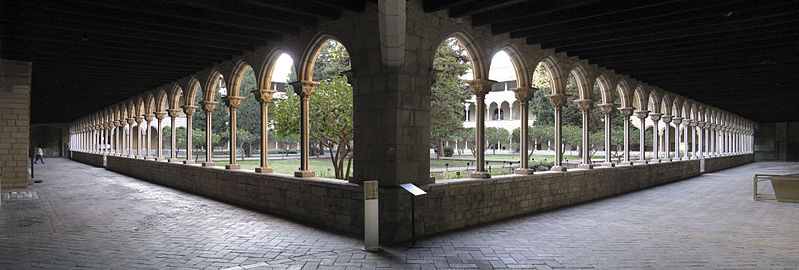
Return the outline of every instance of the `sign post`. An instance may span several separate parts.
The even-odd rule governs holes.
[[[401,187],[411,194],[411,203],[412,201],[411,208],[411,216],[412,230],[411,228],[412,236],[412,246],[415,246],[416,242],[415,235],[416,235],[415,216],[415,197],[420,196],[427,194],[425,191],[411,183],[410,183],[400,185]]]
[[[381,249],[379,245],[379,222],[378,209],[379,205],[378,200],[378,181],[364,181],[364,240],[365,244],[363,250],[371,252],[376,251],[380,251]]]

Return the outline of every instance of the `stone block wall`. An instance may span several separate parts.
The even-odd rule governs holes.
[[[2,188],[13,188],[26,187],[32,183],[29,176],[30,152],[29,140],[30,122],[30,109],[31,75],[32,67],[31,62],[15,61],[0,59],[0,171],[2,171]]]
[[[726,156],[706,158],[704,160],[705,172],[712,172],[720,170],[738,166],[749,163],[755,161],[755,154],[743,154],[745,155]]]
[[[99,154],[95,154],[76,151],[71,151],[71,158],[76,161],[97,167],[104,167],[104,156]]]

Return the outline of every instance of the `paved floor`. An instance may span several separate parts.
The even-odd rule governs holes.
[[[325,232],[272,216],[243,209],[63,159],[48,159],[47,165],[37,168],[37,177],[45,182],[23,190],[3,190],[3,204],[0,210],[0,269],[67,268],[131,269],[140,268],[162,269],[167,268],[211,269],[228,268],[330,268],[334,269],[389,268],[417,269],[452,268],[521,268],[525,269],[586,268],[718,269],[739,268],[766,269],[799,268],[799,204],[752,200],[751,177],[754,172],[799,172],[799,163],[755,163],[638,192],[540,214],[532,215],[435,236],[419,241],[416,248],[387,247],[385,252],[373,254],[361,251],[360,239]],[[17,193],[15,200],[6,200],[8,191],[35,191],[38,198]]]

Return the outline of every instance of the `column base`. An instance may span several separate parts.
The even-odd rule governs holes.
[[[158,161],[166,161],[166,159],[162,157],[156,157],[155,160]]]
[[[650,163],[646,160],[638,160],[633,163],[637,165],[640,164],[646,164]]]
[[[659,159],[652,159],[647,162],[649,163],[661,163],[662,161],[662,160],[658,158]]]
[[[583,163],[585,164],[579,164],[577,168],[580,169],[584,169],[589,170],[594,168],[594,165],[592,164],[587,164]]]
[[[514,174],[527,175],[529,175],[534,174],[535,170],[533,169],[516,169],[515,171],[514,169]]]
[[[204,167],[211,167],[215,166],[215,163],[213,162],[203,162],[202,165]]]
[[[182,163],[182,161],[176,158],[171,158],[167,160],[169,161],[167,162],[174,163]]]
[[[473,171],[475,172],[471,172],[469,175],[470,178],[482,179],[486,179],[491,178],[491,176],[489,172],[485,171]]]
[[[191,164],[195,164],[195,161],[190,159],[186,160],[185,161],[184,159],[183,164],[187,164],[187,165]]]
[[[138,155],[137,154],[136,159],[145,159],[145,157],[140,155]]]
[[[238,164],[226,164],[225,167],[225,169],[231,170],[234,169],[239,169],[242,167]]]
[[[686,156],[684,157],[682,157],[681,160],[690,160],[691,158]]]
[[[294,174],[295,177],[303,177],[301,178],[314,177],[315,175],[316,174],[312,171],[308,170],[301,170],[299,171],[295,171]]]
[[[135,158],[136,157],[132,154],[129,154],[125,157],[131,158]]]
[[[622,166],[632,166],[633,164],[633,162],[631,161],[622,161],[617,165]]]
[[[562,172],[567,170],[567,168],[562,166],[555,166],[551,167],[550,171],[553,171]]]
[[[601,164],[601,167],[615,167],[615,164],[611,162],[605,162]]]
[[[272,173],[273,171],[273,169],[268,167],[257,167],[256,169],[255,167],[255,172],[258,173]]]

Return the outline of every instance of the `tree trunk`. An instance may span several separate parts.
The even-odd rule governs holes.
[[[439,139],[438,142],[438,148],[437,155],[437,159],[441,159],[439,158],[444,154],[443,151],[444,144],[442,139]]]

